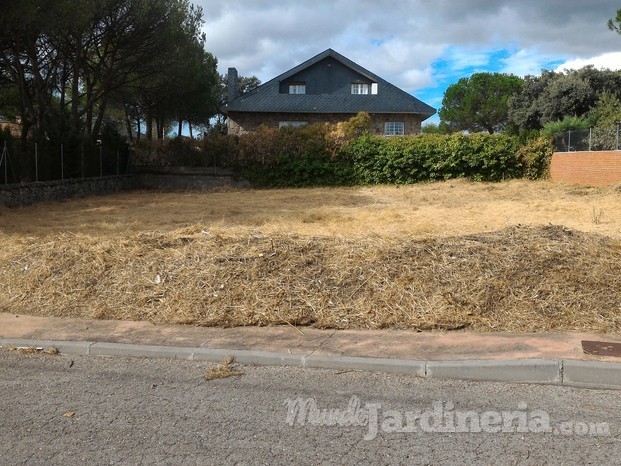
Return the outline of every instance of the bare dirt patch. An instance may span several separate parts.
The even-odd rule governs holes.
[[[621,194],[616,190],[565,187],[545,182],[516,182],[497,184],[476,184],[462,181],[403,187],[258,191],[214,193],[134,193],[0,211],[0,311],[30,314],[125,319],[213,326],[272,325],[311,325],[323,328],[393,328],[532,332],[552,330],[618,332],[621,328]]]

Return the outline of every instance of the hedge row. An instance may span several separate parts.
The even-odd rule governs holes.
[[[240,175],[255,185],[269,187],[351,185],[358,184],[403,184],[454,178],[468,178],[478,181],[498,181],[506,179],[525,177],[535,179],[546,176],[552,149],[548,139],[541,138],[522,143],[515,137],[503,135],[473,134],[438,135],[434,134],[387,138],[366,133],[354,140],[342,140],[326,125],[312,125],[301,128],[284,128],[280,130],[264,128],[241,137],[237,146],[235,166]]]

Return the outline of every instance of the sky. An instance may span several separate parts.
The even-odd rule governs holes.
[[[509,73],[520,76],[540,74],[542,69],[554,70],[575,69],[591,64],[599,68],[621,69],[621,36],[608,29],[607,20],[616,16],[621,3],[607,0],[306,0],[193,0],[204,9],[206,49],[217,57],[220,73],[225,73],[228,67],[235,67],[242,76],[255,76],[265,82],[325,50],[331,48],[435,108],[439,108],[446,88],[460,79],[476,72],[492,72]],[[427,122],[438,122],[436,115]]]

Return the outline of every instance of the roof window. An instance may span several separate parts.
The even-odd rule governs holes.
[[[289,94],[306,94],[306,87],[305,83],[290,83],[289,86]]]

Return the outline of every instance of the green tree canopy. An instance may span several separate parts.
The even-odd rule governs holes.
[[[519,91],[522,85],[522,79],[513,75],[497,73],[476,73],[468,78],[463,78],[448,88],[444,95],[439,115],[442,123],[454,130],[465,130],[473,132],[486,131],[491,134],[504,130],[508,122],[508,108],[507,103],[510,97]]]
[[[0,85],[2,92],[0,114],[13,112],[22,121],[22,135],[24,139],[31,128],[39,137],[48,138],[60,131],[60,137],[81,135],[97,139],[105,120],[116,114],[112,107],[125,108],[130,119],[154,118],[160,123],[169,120],[205,119],[196,108],[200,101],[213,115],[218,87],[215,58],[203,51],[204,37],[201,32],[202,10],[192,5],[189,0],[81,0],[78,8],[74,0],[21,0],[6,5],[0,18]],[[166,88],[178,98],[174,101],[161,99]],[[157,102],[145,103],[144,94],[150,92],[158,97]],[[192,102],[185,109],[178,101]],[[184,97],[178,95],[179,88],[186,93]],[[17,91],[19,99],[10,98]]]
[[[585,117],[597,104],[600,95],[606,92],[621,97],[621,71],[599,70],[590,65],[578,70],[569,70],[564,72],[544,71],[538,76],[526,76],[521,90],[508,101],[510,122],[522,131],[539,130],[548,123],[563,120],[568,117]]]
[[[621,34],[621,9],[618,9],[616,13],[616,17],[614,18],[609,19],[608,24],[608,28],[613,31],[619,34]]]

